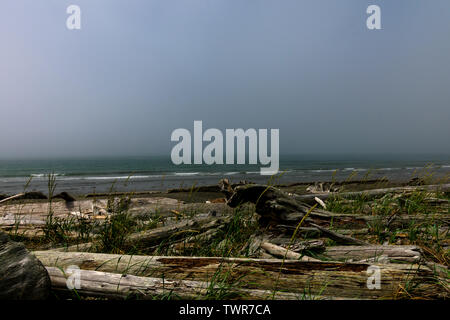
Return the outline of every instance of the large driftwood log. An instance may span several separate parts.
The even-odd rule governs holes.
[[[227,215],[232,213],[232,209],[224,203],[182,203],[174,199],[157,197],[151,198],[132,198],[127,212],[133,217],[139,218],[156,217],[174,217],[173,210],[179,211],[183,217],[192,216],[200,213],[211,212],[215,212],[219,215]],[[45,223],[49,210],[49,202],[28,202],[24,203],[1,204],[0,209],[0,225],[9,226],[19,222],[22,224],[26,224],[39,226]],[[83,216],[89,216],[94,219],[96,208],[107,209],[108,201],[105,199],[88,200],[64,201],[54,201],[51,208],[53,213],[53,218],[64,219],[76,219],[70,212],[78,212]]]
[[[384,195],[390,193],[398,193],[418,191],[443,192],[450,192],[450,184],[443,184],[441,185],[412,186],[389,188],[375,189],[353,192],[337,192],[321,193],[302,195],[294,195],[295,199],[302,202],[309,204],[313,204],[316,202],[315,197],[316,197],[324,201],[334,197],[338,197],[341,199],[350,199],[355,198],[360,196],[364,196],[368,200],[376,198]]]
[[[376,262],[381,263],[386,262],[390,262],[394,263],[399,262],[411,262],[418,263],[422,258],[421,248],[411,245],[370,245],[362,246],[356,245],[358,246],[338,246],[328,247],[323,253],[323,255],[333,260],[347,261],[352,262],[356,261],[363,262]]]
[[[290,244],[290,238],[285,238],[279,237],[270,239],[270,243],[275,244],[282,249],[288,247],[290,252],[298,253],[302,252],[308,255],[326,260],[350,262],[365,262],[388,263],[418,263],[423,261],[422,248],[412,245],[357,245],[337,246],[325,247],[322,240],[315,240],[304,243],[298,243]],[[286,258],[297,260],[299,256],[288,255]]]
[[[107,298],[112,299],[125,299],[136,298],[145,300],[166,297],[182,299],[197,299],[208,295],[214,297],[226,298],[253,299],[272,299],[293,300],[302,298],[297,294],[280,292],[274,293],[268,290],[229,288],[226,291],[218,285],[212,285],[208,282],[184,280],[171,280],[160,278],[142,277],[126,274],[126,275],[96,271],[84,270],[79,270],[78,273],[80,280],[75,289],[74,294],[83,296]],[[55,292],[69,293],[71,291],[67,285],[67,281],[74,281],[69,278],[73,273],[66,273],[55,267],[46,267],[51,280],[52,288]]]
[[[49,251],[33,252],[45,266],[66,268],[71,265],[76,265],[85,270],[93,270],[159,278],[176,280],[211,281],[212,277],[221,274],[226,274],[226,278],[233,286],[247,289],[270,290],[295,293],[306,293],[316,294],[321,293],[328,296],[355,298],[395,298],[408,282],[413,289],[407,294],[424,297],[434,297],[447,296],[448,292],[437,284],[436,277],[427,266],[396,264],[382,264],[327,262],[310,262],[276,259],[261,259],[198,257],[133,256],[89,253],[72,253]],[[378,268],[381,278],[381,284],[380,289],[369,289],[367,285],[369,276],[369,267]],[[441,283],[447,283],[447,291],[449,283],[441,279]]]

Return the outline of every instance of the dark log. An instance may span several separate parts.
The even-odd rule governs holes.
[[[248,202],[255,204],[255,210],[258,215],[260,215],[260,224],[264,226],[269,225],[297,223],[305,214],[308,211],[309,207],[297,201],[286,193],[278,189],[271,186],[250,184],[240,185],[233,189],[227,180],[220,180],[221,189],[222,189],[227,199],[227,203],[230,207],[234,208]]]

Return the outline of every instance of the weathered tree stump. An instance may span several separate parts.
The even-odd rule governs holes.
[[[255,204],[255,211],[260,217],[259,223],[263,226],[270,225],[297,223],[304,215],[308,211],[309,207],[297,201],[286,193],[276,188],[271,186],[252,184],[245,184],[232,188],[227,179],[222,179],[219,184],[227,199],[227,203],[230,207],[234,208],[247,202]]]

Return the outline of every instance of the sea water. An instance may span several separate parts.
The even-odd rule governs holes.
[[[244,180],[259,183],[266,183],[270,181],[278,183],[309,182],[319,181],[344,180],[350,177],[354,180],[361,179],[375,179],[384,177],[397,181],[406,181],[415,176],[432,172],[436,176],[442,177],[450,173],[450,155],[291,155],[280,157],[280,173],[274,177],[262,176],[258,165],[174,165],[168,156],[62,159],[20,159],[0,160],[0,194],[11,194],[23,191],[27,181],[31,178],[27,191],[47,191],[48,173],[56,174],[57,192],[64,191],[79,194],[110,191],[112,186],[114,191],[131,191],[164,190],[171,188],[187,187],[203,185],[216,185],[221,178],[229,178],[233,182]]]

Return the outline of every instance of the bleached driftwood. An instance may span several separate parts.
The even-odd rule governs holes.
[[[24,195],[26,194],[24,193],[20,193],[15,195],[14,195],[1,200],[0,199],[0,204],[3,203],[4,203],[11,200],[16,199],[23,196]]]
[[[443,192],[450,192],[450,184],[442,184],[440,185],[412,186],[401,187],[387,188],[375,189],[353,192],[337,192],[321,193],[302,195],[294,195],[295,199],[302,202],[310,204],[314,204],[316,197],[324,201],[334,197],[339,197],[339,199],[350,199],[362,196],[364,196],[366,200],[374,199],[375,198],[390,193],[398,193],[418,191]]]
[[[290,250],[276,245],[269,242],[262,242],[261,244],[261,248],[265,250],[270,254],[275,257],[279,258],[283,258],[292,260],[309,261],[320,261],[320,260],[309,257]]]
[[[424,297],[435,297],[448,294],[438,283],[436,276],[431,269],[422,265],[327,262],[308,262],[292,260],[274,259],[260,259],[205,257],[134,256],[90,253],[70,252],[40,251],[33,254],[47,267],[57,267],[66,268],[71,265],[76,265],[85,270],[93,270],[142,276],[146,276],[176,280],[211,281],[212,276],[227,275],[226,279],[236,287],[249,289],[270,290],[297,293],[304,293],[305,287],[314,294],[321,292],[327,296],[355,298],[395,298],[407,282],[413,290],[408,293]],[[373,291],[366,286],[370,275],[369,267],[377,267],[381,276],[381,288]],[[440,283],[447,281],[442,279]]]
[[[87,270],[81,270],[77,271],[80,278],[79,284],[70,278],[73,273],[66,273],[59,269],[54,267],[48,267],[46,268],[51,280],[52,288],[55,292],[60,292],[68,294],[71,290],[67,286],[68,281],[74,286],[77,285],[73,293],[77,295],[95,297],[114,299],[127,299],[134,298],[151,300],[156,298],[167,297],[186,299],[197,299],[202,296],[213,295],[217,292],[221,294],[223,290],[217,285],[212,285],[208,282],[184,280],[172,280],[160,278],[146,277],[142,277],[126,274],[126,275]],[[272,298],[286,300],[296,300],[300,298],[298,294],[279,292],[274,293],[268,290],[233,288],[230,287],[227,291],[225,297],[229,298],[250,299],[267,299]]]
[[[368,262],[394,262],[392,263],[401,262],[418,263],[422,258],[421,250],[419,247],[411,245],[369,245],[361,246],[336,246],[328,247],[323,253],[323,255],[331,259],[336,260]]]

